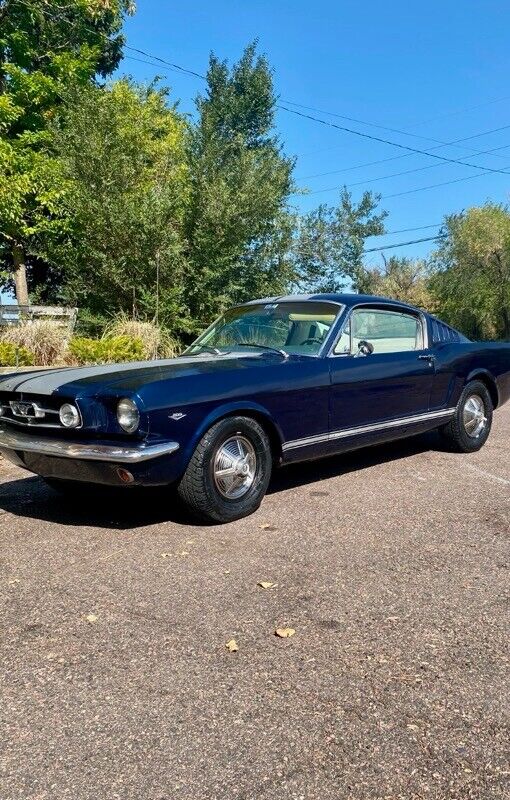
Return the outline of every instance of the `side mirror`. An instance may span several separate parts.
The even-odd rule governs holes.
[[[358,344],[358,350],[357,355],[367,356],[372,354],[374,350],[374,347],[372,343],[366,340],[361,340]]]

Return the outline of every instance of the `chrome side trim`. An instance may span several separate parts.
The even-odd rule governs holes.
[[[0,428],[0,450],[5,449],[51,456],[77,459],[118,463],[137,463],[149,460],[159,456],[172,454],[179,449],[179,444],[174,441],[151,445],[105,445],[90,443],[83,443],[52,439],[23,434],[16,431],[10,431]]]
[[[424,413],[378,423],[339,430],[300,439],[287,441],[283,444],[282,449],[284,452],[290,450],[310,446],[324,442],[334,441],[338,439],[365,434],[400,427],[404,427],[435,419],[449,418],[455,413],[456,407],[436,411]]]

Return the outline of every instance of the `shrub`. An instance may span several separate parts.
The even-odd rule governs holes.
[[[117,363],[128,361],[142,360],[144,356],[143,342],[138,338],[131,337],[127,335],[119,335],[110,337],[102,340],[102,344],[104,349],[104,357],[106,363],[112,362]]]
[[[113,336],[105,339],[97,340],[85,337],[73,337],[69,343],[69,352],[74,361],[80,364],[97,364],[116,363],[139,360],[143,359],[143,344],[141,340],[126,336]]]
[[[7,366],[11,367],[22,366],[29,366],[34,364],[34,355],[28,351],[25,347],[17,346],[10,342],[0,341],[0,366]]]
[[[73,361],[79,364],[101,363],[102,359],[102,341],[84,337],[75,337],[70,339],[68,347],[68,351]]]
[[[38,320],[25,322],[7,327],[1,334],[1,341],[26,349],[32,354],[34,359],[31,363],[35,363],[42,366],[63,363],[70,334],[67,328],[51,320]]]
[[[103,335],[104,339],[120,336],[127,336],[141,341],[143,348],[143,358],[148,359],[154,359],[162,357],[172,357],[177,354],[179,347],[177,342],[163,329],[154,322],[131,319],[124,313],[120,313],[105,329]]]

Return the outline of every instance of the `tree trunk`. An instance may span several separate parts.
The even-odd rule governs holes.
[[[25,256],[23,246],[15,242],[12,247],[12,254],[14,269],[15,292],[17,301],[19,305],[28,305],[29,303],[27,282],[26,273]]]

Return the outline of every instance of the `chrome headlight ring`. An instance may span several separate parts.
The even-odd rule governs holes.
[[[127,433],[133,433],[138,429],[140,422],[140,412],[135,402],[129,398],[122,398],[117,405],[117,420],[121,428]]]

